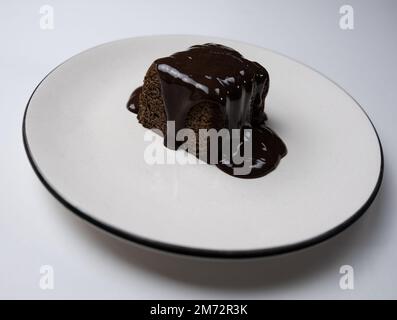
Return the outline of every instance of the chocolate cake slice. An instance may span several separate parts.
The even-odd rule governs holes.
[[[209,43],[190,47],[187,51],[178,52],[170,56],[155,60],[149,68],[144,79],[144,84],[133,92],[127,104],[129,110],[137,114],[138,121],[145,127],[152,129],[159,129],[164,135],[166,142],[169,135],[169,125],[170,121],[174,123],[175,131],[185,128],[190,128],[198,135],[200,129],[239,129],[250,128],[252,133],[249,140],[252,142],[251,169],[249,174],[242,176],[248,178],[262,176],[274,169],[280,160],[286,153],[285,145],[277,135],[265,126],[266,116],[264,110],[264,101],[269,89],[269,75],[265,68],[256,62],[247,60],[239,53],[233,49],[219,44]],[[221,157],[217,166],[226,172],[233,175],[235,165]],[[179,143],[166,144],[177,148]],[[241,142],[248,139],[241,134]]]

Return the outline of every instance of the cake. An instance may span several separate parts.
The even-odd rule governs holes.
[[[176,148],[181,144],[175,141],[169,142],[169,123],[173,122],[175,131],[185,128],[192,129],[198,137],[200,129],[233,130],[251,129],[252,155],[250,155],[251,165],[250,172],[241,177],[249,178],[262,176],[271,171],[276,167],[279,161],[286,153],[286,147],[279,137],[265,125],[266,115],[264,109],[264,102],[269,89],[269,75],[265,68],[258,63],[244,58],[240,53],[233,49],[219,44],[207,43],[207,44],[191,46],[188,50],[175,53],[170,56],[157,59],[152,63],[148,69],[142,86],[133,91],[127,104],[128,109],[137,114],[138,121],[146,128],[159,130],[164,134],[166,146]],[[236,166],[230,161],[225,161],[220,150],[221,158],[217,166],[227,173],[233,175],[233,170]],[[244,142],[244,134],[240,134],[240,142]]]

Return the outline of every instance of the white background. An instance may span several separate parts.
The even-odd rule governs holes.
[[[186,299],[193,298],[397,298],[396,250],[397,236],[396,196],[396,171],[392,164],[397,162],[394,132],[396,117],[396,96],[397,46],[394,33],[397,28],[397,3],[393,1],[348,1],[355,11],[355,29],[347,31],[339,28],[339,8],[345,1],[218,1],[144,1],[1,1],[0,8],[0,287],[0,298],[142,298]],[[277,257],[240,261],[221,261],[177,256],[135,246],[113,238],[89,225],[65,209],[43,187],[32,170],[23,149],[21,128],[23,112],[30,95],[38,83],[50,70],[69,57],[95,45],[122,38],[141,35],[182,33],[209,35],[248,42],[278,51],[313,67],[345,88],[364,108],[374,123],[382,141],[385,157],[385,174],[380,193],[370,209],[358,222],[336,237],[309,249]],[[339,267],[346,264],[354,266],[356,289],[344,291],[339,288]],[[55,272],[55,289],[43,291],[39,288],[40,265],[53,265]],[[41,30],[39,8],[46,4],[53,5],[55,30]]]

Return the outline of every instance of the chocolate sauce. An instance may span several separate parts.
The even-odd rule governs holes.
[[[132,112],[136,114],[138,113],[139,109],[139,97],[142,91],[142,87],[137,87],[139,88],[135,89],[131,95],[127,104],[127,109]]]
[[[252,154],[250,172],[243,175],[236,175],[234,169],[242,165],[235,165],[229,156],[220,152],[221,159],[216,166],[226,173],[243,178],[255,178],[263,176],[273,170],[278,164],[280,160],[287,152],[285,145],[275,133],[265,126],[266,115],[264,111],[264,101],[269,89],[269,75],[265,68],[256,62],[247,60],[238,52],[222,45],[209,43],[209,44],[191,46],[187,51],[178,52],[168,57],[157,59],[155,63],[159,76],[167,121],[174,121],[176,132],[184,128],[187,116],[192,107],[202,102],[208,102],[216,104],[220,109],[224,119],[223,127],[230,130],[247,128],[251,129]],[[128,104],[131,111],[137,113],[141,86],[131,96]],[[245,140],[242,133],[240,147],[245,145]],[[165,142],[168,135],[168,131],[165,135]],[[174,144],[178,148],[178,142]]]
[[[265,117],[263,109],[264,102],[269,86],[269,76],[266,70],[257,63],[243,58],[240,53],[230,48],[216,44],[193,45],[188,51],[179,52],[167,57],[158,59],[155,61],[160,79],[163,98],[166,106],[167,121],[175,121],[175,131],[185,127],[185,120],[190,109],[195,105],[204,101],[216,103],[221,109],[225,117],[225,128],[236,129],[252,124],[252,120],[261,122]]]
[[[239,141],[241,146],[239,148],[243,150],[246,142],[249,141],[252,146],[252,156],[250,157],[245,156],[243,161],[247,161],[247,166],[249,169],[248,174],[242,173],[236,175],[235,169],[243,165],[236,165],[230,162],[231,156],[223,153],[220,149],[218,159],[220,159],[219,163],[215,165],[221,170],[228,174],[242,178],[256,178],[261,177],[272,171],[276,168],[282,157],[284,157],[287,153],[286,147],[282,140],[269,128],[264,125],[255,126],[251,130],[251,135],[248,139],[242,129],[241,133],[241,137]],[[231,150],[235,154],[237,148]]]

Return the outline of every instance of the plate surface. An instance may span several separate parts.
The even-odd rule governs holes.
[[[198,36],[155,36],[121,40],[99,46],[74,56],[53,70],[37,87],[26,108],[23,131],[26,151],[36,173],[52,194],[75,213],[102,228],[126,239],[157,248],[185,254],[222,257],[248,257],[280,253],[304,247],[321,241],[339,232],[358,218],[372,202],[380,186],[383,170],[383,157],[380,143],[373,125],[355,100],[333,82],[308,67],[272,51],[239,42]],[[144,140],[145,129],[136,121],[136,116],[126,110],[126,103],[132,90],[142,84],[146,70],[154,59],[186,49],[191,45],[215,41],[238,50],[248,59],[257,61],[270,72],[270,90],[266,102],[266,109],[269,119],[268,124],[286,143],[288,152],[275,171],[260,179],[239,179],[226,175],[214,166],[173,164],[151,165],[144,161],[144,153],[150,142]]]

